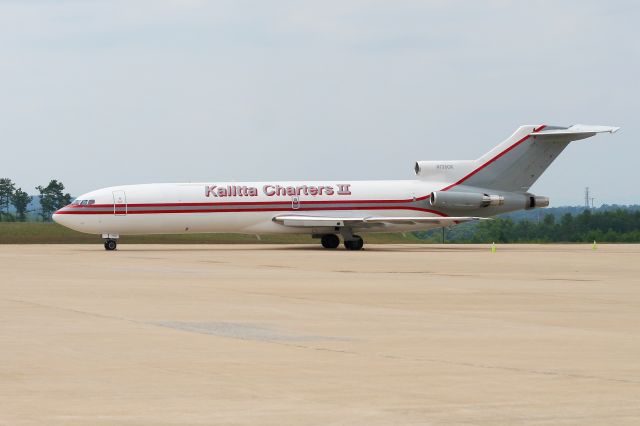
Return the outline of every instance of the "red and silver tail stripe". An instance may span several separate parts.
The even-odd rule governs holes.
[[[523,143],[531,137],[531,134],[528,134],[522,138],[481,165],[456,182],[445,187],[440,191],[446,191],[450,189],[463,183],[491,164],[505,155]],[[542,125],[532,131],[536,133],[544,129],[547,125]]]

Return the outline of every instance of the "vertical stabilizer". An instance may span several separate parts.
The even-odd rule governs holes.
[[[566,127],[538,125],[525,125],[517,129],[509,138],[475,161],[470,171],[444,188],[445,191],[462,184],[469,186],[513,192],[527,192],[533,184],[566,147],[570,142],[590,137],[598,133],[608,132],[612,133],[618,130],[618,127],[577,125]]]

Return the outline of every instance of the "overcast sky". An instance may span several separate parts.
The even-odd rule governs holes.
[[[584,187],[590,185],[597,203],[640,203],[639,87],[640,69],[640,3],[631,1],[366,1],[345,0],[301,1],[200,1],[0,0],[0,177],[9,177],[29,193],[52,178],[60,179],[74,196],[96,188],[128,183],[248,180],[412,179],[414,160],[475,159],[511,134],[520,124],[598,124],[622,126],[620,132],[573,143],[532,188],[533,193],[551,196],[552,205],[582,204]]]

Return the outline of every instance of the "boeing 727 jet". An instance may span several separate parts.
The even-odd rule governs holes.
[[[582,125],[566,127],[539,125],[526,125],[520,127],[506,140],[478,159],[457,161],[419,161],[415,163],[416,178],[412,180],[375,181],[257,182],[219,182],[124,185],[95,190],[80,196],[71,204],[55,212],[52,218],[58,223],[81,232],[102,235],[106,250],[115,250],[120,235],[195,233],[234,233],[257,234],[291,233],[308,234],[320,239],[323,248],[334,249],[340,246],[340,236],[347,250],[361,250],[364,243],[360,233],[377,232],[399,232],[423,230],[485,219],[500,213],[549,206],[549,198],[531,194],[528,190],[570,142],[590,137],[603,132],[614,133],[618,127]]]

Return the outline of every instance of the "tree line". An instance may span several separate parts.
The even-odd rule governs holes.
[[[28,210],[32,197],[21,188],[17,188],[14,182],[8,178],[0,178],[0,221],[23,221],[27,220],[27,214],[32,212]],[[64,192],[65,187],[60,181],[53,179],[45,186],[40,185],[34,188],[39,192],[40,208],[37,214],[44,221],[50,221],[53,213],[60,208],[69,204],[72,200],[70,194]],[[10,212],[10,206],[14,206],[15,214]]]
[[[545,215],[543,219],[539,221],[526,220],[516,221],[510,218],[498,218],[491,220],[474,223],[463,224],[446,231],[444,236],[446,242],[465,243],[546,243],[569,242],[581,243],[596,241],[607,242],[636,243],[640,242],[640,211],[619,209],[614,211],[593,212],[588,209],[579,214],[566,213],[558,220],[551,214]],[[438,242],[442,238],[441,229],[418,234],[419,238]]]

